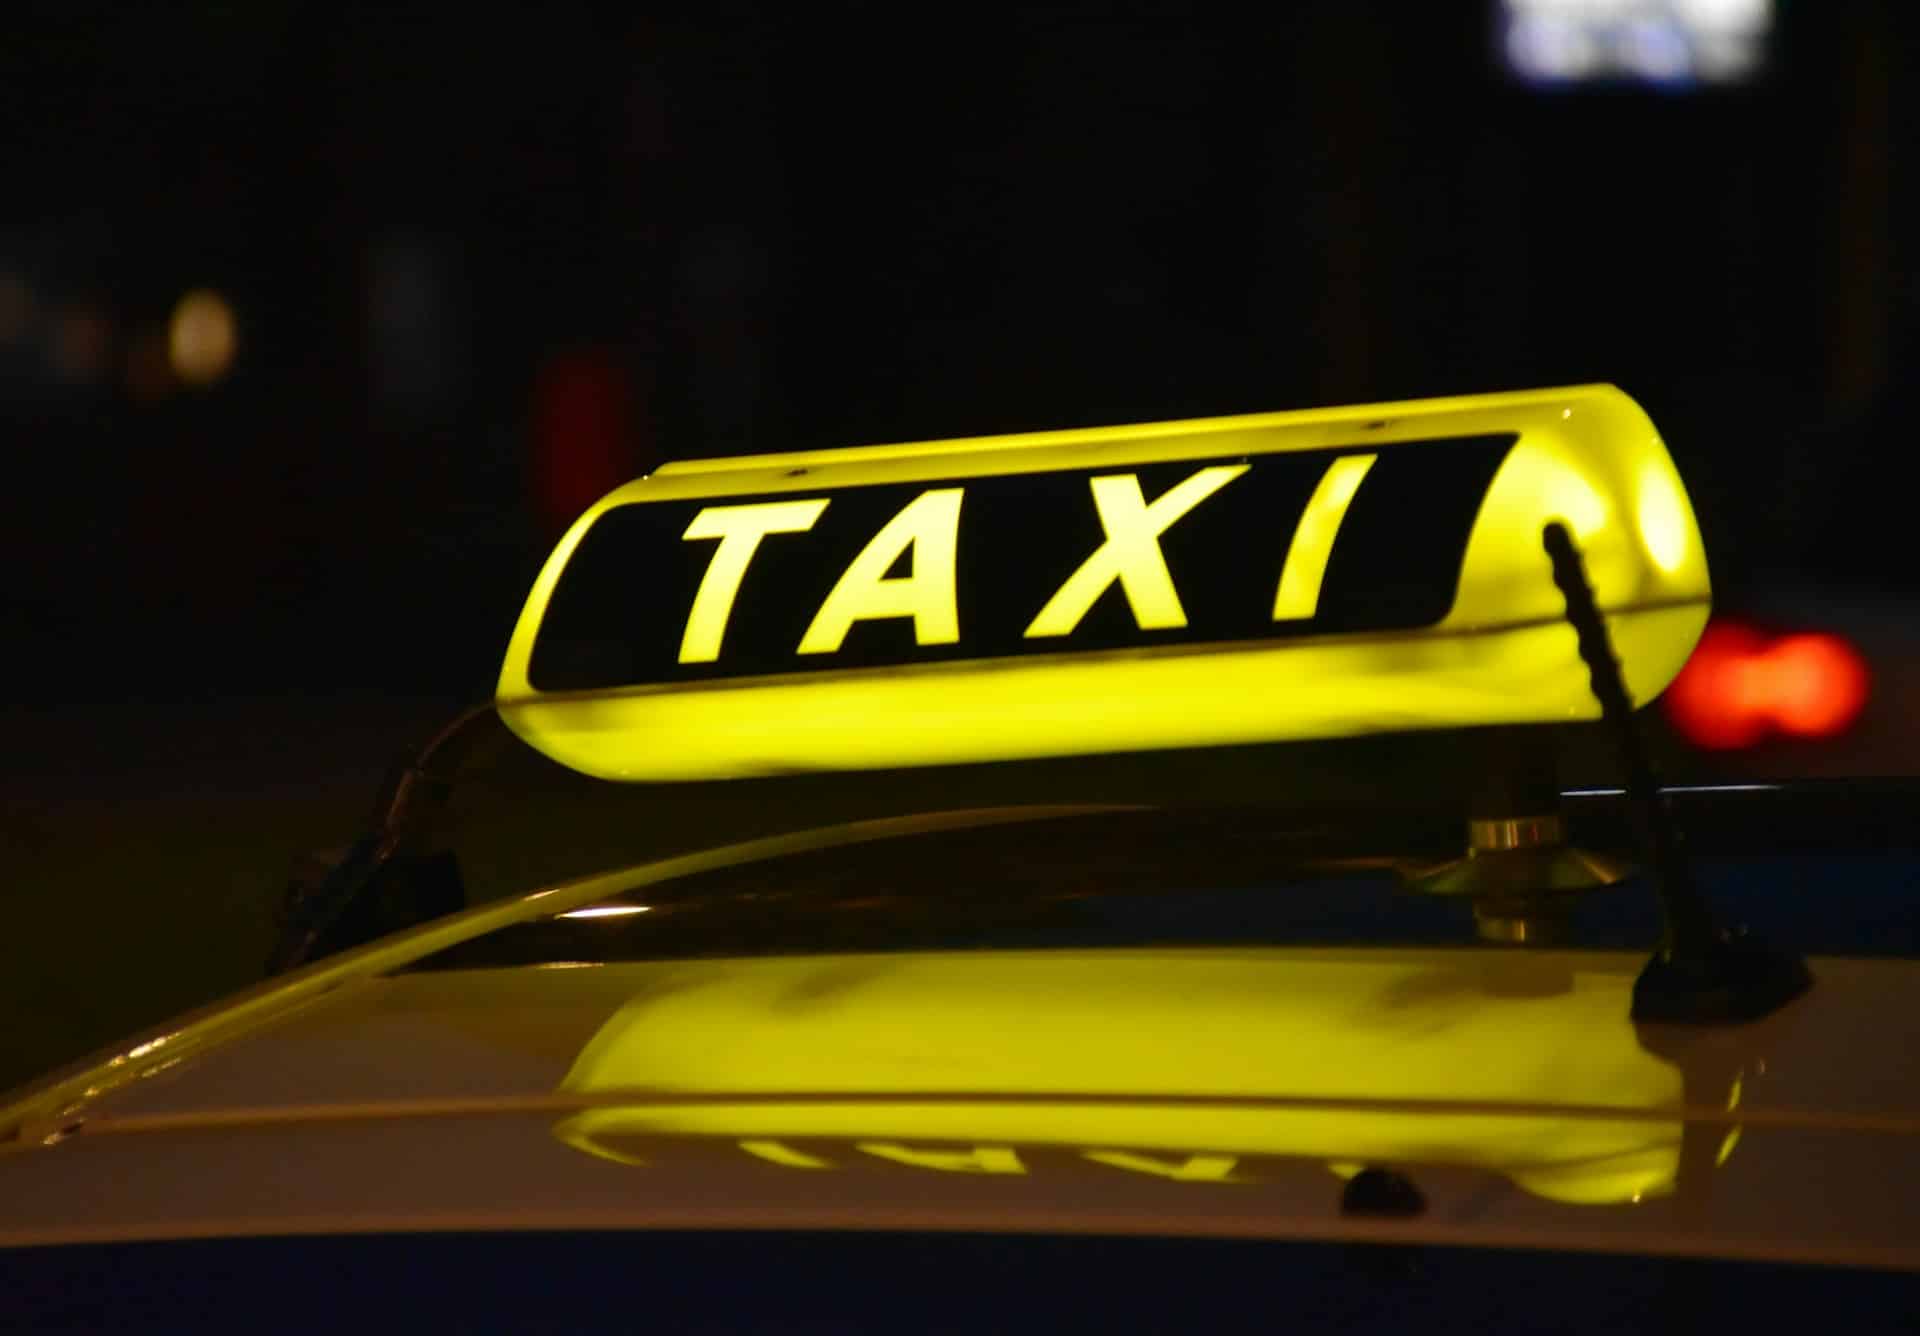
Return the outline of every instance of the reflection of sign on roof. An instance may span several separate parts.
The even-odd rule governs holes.
[[[1173,951],[1058,952],[686,962],[659,965],[660,979],[607,1022],[575,1063],[562,1088],[573,1095],[634,1091],[636,1102],[583,1109],[555,1129],[572,1146],[621,1162],[644,1160],[649,1139],[687,1134],[731,1140],[741,1154],[792,1169],[855,1171],[885,1166],[1012,1176],[1034,1170],[1022,1147],[1046,1149],[1057,1173],[1062,1152],[1103,1170],[1218,1183],[1258,1177],[1260,1157],[1313,1160],[1341,1170],[1367,1163],[1454,1165],[1495,1172],[1536,1196],[1569,1203],[1627,1202],[1670,1190],[1679,1167],[1681,1071],[1640,1047],[1627,1016],[1631,977],[1578,957],[1473,958],[1452,965],[1430,953],[1249,951],[1228,959]]]
[[[1320,1169],[1347,1179],[1364,1164],[1357,1160],[1325,1160],[1311,1150],[1202,1151],[1116,1148],[1111,1144],[1084,1146],[912,1142],[817,1137],[700,1139],[703,1157],[730,1152],[743,1163],[756,1162],[792,1170],[863,1174],[913,1170],[940,1174],[1014,1178],[1120,1174],[1179,1184],[1253,1186],[1298,1173],[1307,1157]],[[1677,1123],[1643,1126],[1637,1143],[1561,1171],[1512,1173],[1512,1166],[1476,1165],[1493,1171],[1506,1170],[1516,1184],[1536,1196],[1570,1205],[1630,1204],[1670,1193],[1676,1181],[1681,1136]],[[587,1153],[634,1168],[644,1168],[669,1150],[687,1156],[691,1139],[622,1128],[615,1119],[586,1114],[567,1120],[558,1131],[562,1139]],[[1537,1119],[1507,1129],[1523,1138],[1537,1131]]]
[[[575,526],[543,571],[512,640],[498,691],[503,718],[539,749],[586,772],[631,779],[719,776],[792,768],[903,765],[1567,718],[1593,711],[1539,541],[1543,524],[1560,519],[1580,539],[1637,697],[1652,695],[1676,672],[1706,615],[1707,573],[1684,492],[1645,415],[1616,389],[1569,390],[673,466],[609,495]]]

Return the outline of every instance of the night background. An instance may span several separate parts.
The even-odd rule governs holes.
[[[1214,10],[1148,4],[985,6],[545,5],[536,11],[252,4],[15,4],[0,49],[0,427],[10,447],[0,617],[9,654],[0,881],[15,923],[0,971],[1,1081],[256,977],[290,858],[350,838],[396,750],[490,691],[514,616],[553,538],[609,488],[663,460],[1250,412],[1594,381],[1620,384],[1659,425],[1695,500],[1722,610],[1768,628],[1842,633],[1868,658],[1875,694],[1850,736],[1699,759],[1701,773],[1910,771],[1920,753],[1920,567],[1911,556],[1912,373],[1920,316],[1914,235],[1913,15],[1893,2],[1693,5],[1772,16],[1751,77],[1719,82],[1542,86],[1518,76],[1500,5],[1329,1]],[[657,849],[804,821],[791,783],[625,801]],[[593,836],[542,863],[514,830],[523,809],[503,797],[476,823],[496,892],[604,865]],[[931,779],[846,798],[848,811],[939,802]],[[602,803],[536,764],[520,779]]]

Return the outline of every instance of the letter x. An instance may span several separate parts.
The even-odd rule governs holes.
[[[1118,580],[1140,629],[1183,628],[1187,620],[1159,545],[1159,536],[1207,497],[1247,471],[1248,465],[1224,465],[1203,468],[1147,504],[1134,473],[1094,477],[1089,483],[1106,540],[1054,594],[1024,632],[1025,639],[1069,635],[1106,590]]]

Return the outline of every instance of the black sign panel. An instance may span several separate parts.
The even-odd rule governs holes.
[[[585,534],[552,594],[532,650],[529,679],[543,692],[957,660],[1417,628],[1441,621],[1452,605],[1472,525],[1492,478],[1517,437],[1500,435],[1262,455],[628,505],[611,509]],[[924,492],[960,488],[953,597],[958,632],[955,643],[920,645],[910,615],[855,620],[833,651],[801,654],[798,647],[829,595],[875,536]],[[1027,637],[1036,615],[1109,538],[1089,484],[1096,478],[1132,477],[1148,506],[1205,468],[1245,466],[1154,536],[1186,620],[1184,626],[1142,630],[1120,581],[1109,583],[1066,635]],[[685,538],[698,515],[717,508],[808,500],[828,502],[805,530],[768,532],[756,545],[727,609],[723,641],[710,661],[680,662],[690,611],[721,545],[717,538]],[[1275,596],[1301,515],[1336,459],[1376,455],[1340,519],[1312,617],[1274,621]],[[917,554],[909,548],[883,578],[903,577]]]

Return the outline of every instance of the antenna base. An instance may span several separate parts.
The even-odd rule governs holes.
[[[1775,949],[1737,930],[1684,953],[1665,948],[1654,955],[1639,975],[1633,991],[1631,1017],[1634,1022],[1674,1024],[1720,1024],[1753,1021],[1777,1011],[1810,989],[1813,979],[1803,958]]]

